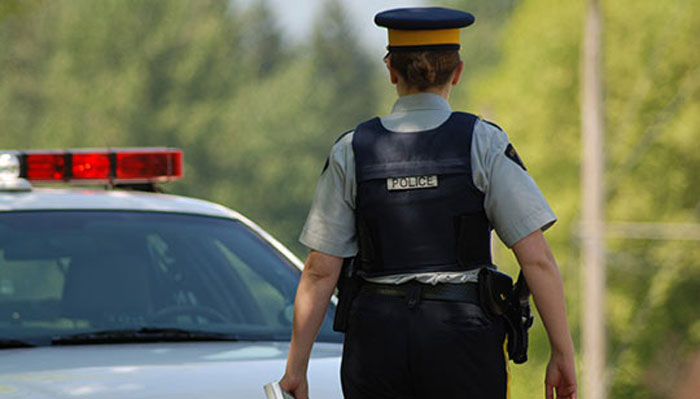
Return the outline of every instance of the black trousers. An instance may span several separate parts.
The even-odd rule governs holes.
[[[507,358],[504,353],[505,330],[502,321],[489,319],[477,304],[423,300],[413,303],[403,297],[368,293],[361,293],[352,304],[348,329],[346,333],[341,369],[341,379],[345,399],[506,399],[508,386]]]

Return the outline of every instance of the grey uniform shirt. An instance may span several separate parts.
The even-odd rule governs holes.
[[[475,186],[485,194],[484,206],[488,219],[501,240],[509,247],[536,230],[549,228],[557,220],[534,181],[525,170],[505,153],[510,141],[505,132],[486,122],[478,119],[474,127],[471,151],[472,178]],[[333,147],[329,156],[327,169],[321,175],[310,211],[300,237],[300,242],[311,249],[339,257],[350,257],[356,255],[358,248],[355,226],[355,198],[356,194],[355,165],[351,132],[340,139]],[[397,100],[390,115],[380,118],[382,125],[388,130],[408,134],[414,134],[437,127],[447,120],[452,112],[448,102],[438,95],[422,93],[401,97]],[[374,282],[399,284],[412,279],[431,284],[476,281],[477,269],[466,272],[449,272],[406,274],[379,277],[370,279]]]

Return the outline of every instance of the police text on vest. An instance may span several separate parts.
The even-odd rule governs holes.
[[[431,175],[427,176],[419,176],[395,177],[387,178],[387,186],[388,190],[402,190],[415,189],[432,188],[438,186],[438,179],[437,175]]]

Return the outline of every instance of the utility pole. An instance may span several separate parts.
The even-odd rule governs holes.
[[[599,4],[599,0],[589,0],[584,32],[582,60],[582,106],[581,110],[583,159],[582,168],[582,226],[583,230],[582,261],[582,270],[584,286],[583,333],[583,349],[584,359],[583,392],[586,399],[605,399],[607,395],[606,367],[605,298],[605,289],[604,204],[604,185],[603,176],[605,164],[603,153],[604,128],[600,46],[602,26]]]

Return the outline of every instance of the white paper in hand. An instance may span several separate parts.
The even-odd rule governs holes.
[[[266,399],[296,399],[292,395],[282,390],[278,382],[272,382],[265,385],[264,388],[266,396]]]

